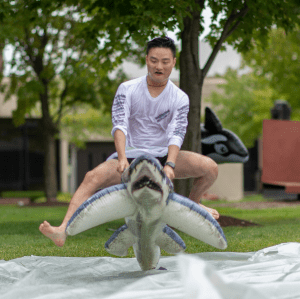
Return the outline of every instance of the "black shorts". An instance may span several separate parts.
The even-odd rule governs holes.
[[[164,167],[164,166],[167,161],[167,154],[166,156],[160,157],[155,157],[158,161],[159,159],[159,161],[163,167]],[[127,158],[129,164],[136,158]],[[117,157],[113,159],[118,159]]]

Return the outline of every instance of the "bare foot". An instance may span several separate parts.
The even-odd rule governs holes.
[[[66,238],[65,228],[55,227],[51,226],[47,221],[44,221],[39,227],[39,229],[41,232],[43,234],[54,242],[57,246],[61,247],[64,245]]]
[[[217,210],[210,208],[207,207],[199,203],[199,205],[205,209],[212,215],[214,219],[218,219],[220,215],[219,214]]]

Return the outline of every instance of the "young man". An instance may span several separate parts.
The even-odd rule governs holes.
[[[187,121],[187,116],[189,109],[189,100],[187,95],[168,79],[176,62],[176,48],[172,39],[166,38],[156,38],[147,43],[147,50],[146,61],[148,72],[147,76],[125,82],[120,85],[116,93],[112,109],[112,117],[113,127],[112,132],[115,142],[116,152],[105,161],[87,174],[71,200],[68,210],[62,223],[59,227],[53,227],[45,220],[38,229],[58,246],[63,246],[66,239],[65,229],[70,218],[79,206],[99,189],[120,183],[122,174],[132,160],[142,154],[149,154],[158,158],[164,167],[164,171],[171,180],[179,178],[195,178],[189,198],[199,204],[202,195],[216,180],[218,172],[217,164],[211,159],[200,154],[187,151],[179,151],[186,133]],[[215,219],[219,218],[218,211],[202,206],[210,212]]]

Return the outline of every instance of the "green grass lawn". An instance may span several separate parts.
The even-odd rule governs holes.
[[[5,198],[29,198],[31,202],[41,203],[46,202],[46,199],[45,192],[41,191],[30,190],[26,191],[4,191],[0,193],[0,197]],[[58,192],[57,195],[57,201],[62,202],[70,202],[72,196],[70,193],[66,193]]]
[[[65,214],[67,207],[30,207],[4,206],[0,207],[0,260],[10,260],[18,257],[34,255],[41,256],[111,256],[104,250],[104,245],[113,232],[108,229],[116,229],[124,223],[124,219],[108,223],[77,235],[69,238],[63,248],[59,248],[41,234],[38,229],[39,225],[43,220],[47,220],[53,225],[59,225]],[[225,251],[240,252],[256,251],[263,248],[285,242],[299,242],[300,238],[300,207],[279,208],[259,210],[244,210],[227,207],[217,208],[221,214],[251,221],[259,224],[262,226],[248,227],[227,227],[223,228],[225,234],[228,241],[228,247]],[[192,253],[214,251],[222,251],[203,243],[183,233],[178,232],[185,242],[187,246],[186,253]],[[204,205],[214,206],[217,202],[205,202]],[[129,252],[129,257],[133,257],[133,251],[131,248]],[[161,255],[167,255],[163,250]],[[256,200],[252,198],[245,200]]]

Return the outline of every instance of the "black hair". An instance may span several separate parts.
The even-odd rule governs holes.
[[[174,59],[176,56],[176,47],[173,39],[172,39],[168,37],[157,37],[159,38],[155,38],[148,42],[147,45],[146,54],[148,55],[149,52],[151,48],[169,48],[172,52]]]

